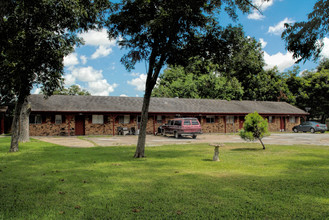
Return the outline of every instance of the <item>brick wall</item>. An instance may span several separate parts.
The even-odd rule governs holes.
[[[54,136],[67,135],[70,128],[70,135],[75,135],[75,115],[71,114],[72,115],[65,115],[65,120],[60,124],[56,124],[52,119],[53,115],[44,115],[42,124],[30,124],[30,136]],[[114,132],[116,136],[118,127],[126,127],[129,129],[134,127],[137,132],[138,127],[137,122],[137,115],[131,115],[129,123],[119,123],[118,116],[110,115],[104,115],[104,124],[93,124],[92,122],[91,115],[85,115],[85,126],[85,135],[113,135],[113,119],[115,123],[114,126]],[[226,133],[233,133],[239,131],[239,117],[237,116],[234,117],[234,123],[226,123],[226,129],[225,126],[226,116],[215,116],[215,120],[214,123],[207,123],[206,117],[199,117],[202,128],[202,133]],[[162,121],[157,122],[156,117],[150,116],[147,125],[147,134],[153,134],[155,127],[155,132],[157,132],[159,126],[167,122],[175,117],[174,115],[167,115],[162,117]],[[269,131],[280,131],[280,116],[273,117],[274,120],[269,125]],[[300,117],[295,117],[295,123],[291,123],[289,120],[289,117],[284,117],[286,124],[286,131],[291,131],[293,126],[300,124]]]
[[[224,117],[220,116],[215,116],[215,120],[214,123],[207,123],[207,121],[205,117],[202,117],[201,120],[202,132],[205,133],[225,133],[225,130]]]
[[[268,129],[271,133],[272,132],[280,131],[280,117],[277,117],[273,116],[272,119],[272,123],[268,122]]]
[[[289,120],[289,117],[286,117],[286,131],[292,131],[292,128],[295,126],[300,124],[300,117],[295,117],[295,123],[291,123]]]
[[[30,130],[30,136],[52,136],[67,135],[69,131],[69,127],[70,129],[70,135],[74,135],[75,123],[74,116],[72,115],[66,115],[65,120],[60,124],[55,124],[55,123],[51,121],[51,115],[45,115],[41,124],[30,124],[29,128]]]

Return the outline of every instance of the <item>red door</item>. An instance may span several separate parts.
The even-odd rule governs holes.
[[[245,117],[241,116],[239,118],[239,129],[242,129],[243,127],[244,122],[244,118]]]
[[[76,116],[75,119],[75,135],[85,135],[85,121],[84,116]]]

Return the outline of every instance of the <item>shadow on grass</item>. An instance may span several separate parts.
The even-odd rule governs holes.
[[[216,219],[221,218],[236,219],[240,218],[277,219],[321,219],[329,214],[328,202],[329,192],[327,188],[329,166],[328,153],[325,149],[315,153],[303,153],[300,158],[297,146],[293,157],[271,155],[276,163],[274,168],[270,166],[259,168],[252,162],[245,167],[240,168],[235,165],[246,155],[243,151],[263,151],[259,148],[237,148],[235,153],[231,153],[230,158],[222,163],[203,163],[199,161],[213,162],[211,159],[201,159],[205,153],[209,153],[213,150],[203,151],[198,146],[180,147],[161,147],[148,149],[148,159],[138,160],[132,158],[134,147],[75,149],[60,147],[40,142],[41,146],[30,144],[23,145],[22,150],[19,154],[0,154],[0,219],[177,219]],[[265,173],[265,169],[275,169],[274,173]],[[320,170],[313,164],[321,164]],[[230,150],[224,150],[223,154],[228,154]],[[311,158],[309,164],[306,159]]]
[[[211,159],[202,159],[202,161],[209,162],[213,162],[213,160]]]
[[[260,147],[261,148],[239,148],[231,149],[231,151],[262,151],[264,150]]]

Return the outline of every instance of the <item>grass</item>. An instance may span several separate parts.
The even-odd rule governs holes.
[[[264,219],[329,219],[329,146],[291,146],[267,145],[266,151],[262,150],[260,144],[226,144],[220,151],[220,162],[212,162],[213,148],[206,144],[194,145],[176,145],[146,148],[147,159],[132,159],[135,147],[98,147],[86,149],[68,148],[34,140],[29,143],[21,144],[19,153],[8,153],[10,137],[2,137],[0,141],[0,219],[214,219],[225,218],[232,219],[241,218]]]

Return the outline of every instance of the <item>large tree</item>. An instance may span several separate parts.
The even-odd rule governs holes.
[[[235,77],[229,77],[221,76],[217,69],[217,65],[215,65],[210,62],[206,62],[201,59],[193,58],[187,67],[178,66],[171,66],[164,70],[164,73],[160,76],[159,81],[153,91],[152,96],[157,97],[169,97],[192,98],[217,99],[234,100],[238,100],[242,99],[243,93],[243,89],[241,85]]]
[[[144,156],[146,132],[146,128],[148,117],[148,110],[152,91],[156,83],[162,67],[167,64],[181,64],[189,57],[198,55],[202,57],[216,56],[218,60],[229,58],[233,45],[225,41],[221,41],[223,30],[219,23],[219,13],[223,8],[231,18],[237,19],[237,9],[247,13],[252,5],[248,0],[181,0],[122,0],[118,7],[118,11],[110,16],[108,21],[109,33],[109,37],[121,38],[119,44],[124,48],[130,50],[121,60],[127,69],[132,69],[136,63],[145,60],[148,64],[147,75],[144,98],[142,110],[141,127],[135,154],[134,157],[139,158]]]
[[[323,38],[328,37],[329,29],[329,22],[328,18],[329,10],[329,0],[318,0],[315,4],[312,12],[308,14],[308,21],[297,22],[293,24],[285,24],[286,30],[282,33],[282,37],[286,42],[286,46],[287,50],[293,52],[293,57],[297,59],[297,63],[303,60],[305,61],[310,59],[317,60],[320,56],[321,51],[323,47]]]
[[[311,114],[307,117],[317,120],[320,120],[323,124],[329,116],[329,99],[328,101],[329,93],[329,61],[326,59],[319,64],[316,71],[305,71],[301,73],[299,68],[297,67],[285,73],[285,81],[294,97],[294,102],[291,102],[300,108],[308,111]]]
[[[1,78],[0,83],[0,88],[8,87],[12,89],[16,100],[15,112],[12,127],[12,137],[10,151],[13,152],[18,151],[19,127],[19,118],[23,104],[26,100],[34,84],[42,85],[43,90],[49,95],[57,88],[61,86],[63,71],[63,57],[72,52],[74,46],[80,43],[80,39],[76,35],[78,32],[97,27],[100,23],[103,17],[102,12],[110,6],[107,0],[82,1],[76,0],[68,0],[64,1],[52,0],[33,1],[29,0],[9,0],[6,4],[2,4],[0,34],[1,38],[0,43],[0,70]]]
[[[75,85],[75,84],[68,87],[57,88],[57,89],[53,91],[52,95],[76,95],[89,96],[91,95],[90,92],[84,89],[82,89],[79,85]],[[45,94],[44,90],[43,92],[42,90],[41,93]]]

